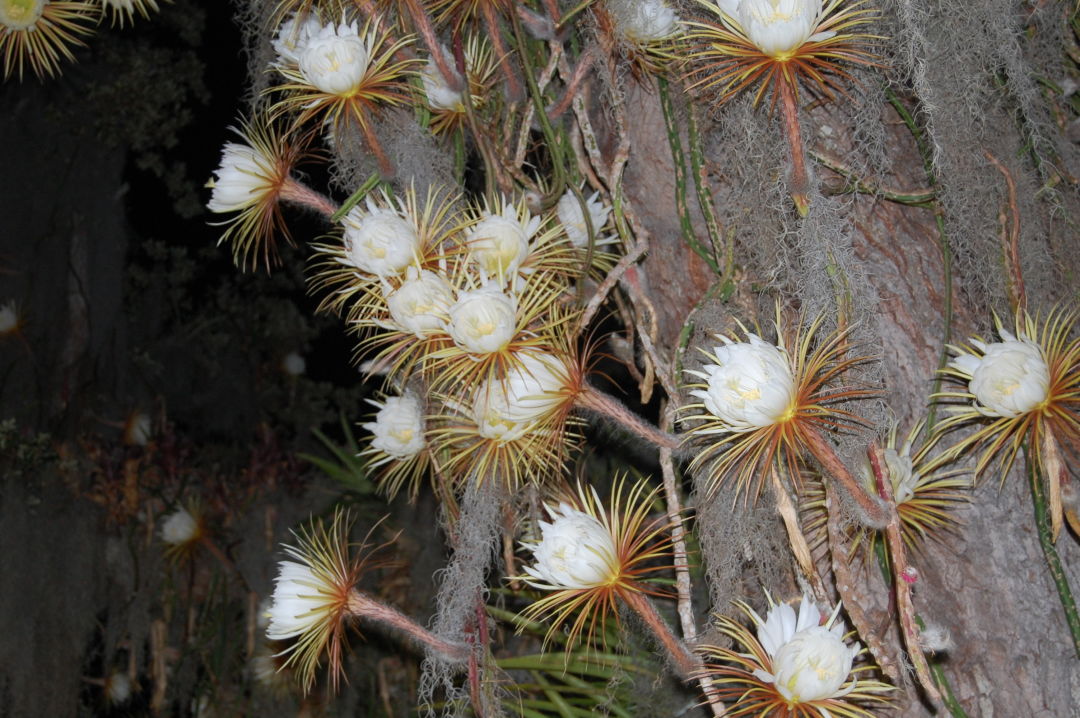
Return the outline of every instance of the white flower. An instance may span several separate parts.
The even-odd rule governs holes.
[[[322,29],[322,25],[316,12],[308,12],[301,23],[296,12],[292,13],[281,25],[272,43],[273,48],[277,54],[277,62],[281,64],[298,65],[301,55],[305,50],[311,38],[319,34]]]
[[[885,448],[883,452],[885,460],[885,469],[888,473],[892,488],[894,501],[898,505],[906,502],[914,496],[920,476],[914,469],[914,464],[909,454],[910,447],[905,445],[901,453],[892,447]],[[868,460],[860,466],[864,484],[876,495],[876,479]]]
[[[998,330],[1004,341],[988,344],[973,339],[971,343],[983,352],[981,358],[963,351],[949,363],[951,367],[970,377],[969,390],[975,397],[977,410],[986,416],[1012,418],[1030,412],[1047,400],[1049,389],[1049,369],[1042,350],[1037,344],[1023,337],[1018,338],[1004,330]]]
[[[558,357],[538,351],[521,351],[518,355],[519,364],[514,365],[503,379],[490,379],[478,388],[473,407],[473,415],[482,437],[504,442],[517,440],[533,429],[534,425],[560,404],[564,399],[562,393],[569,381],[567,367]]]
[[[16,2],[6,1],[0,1],[0,26],[4,26],[10,31],[15,32],[31,28],[43,14],[47,0],[23,0]]]
[[[413,227],[395,210],[378,207],[368,198],[368,212],[364,213],[359,207],[352,208],[343,220],[345,257],[340,261],[368,273],[382,277],[396,275],[412,263],[418,254],[420,241]]]
[[[248,665],[249,674],[254,682],[265,687],[275,687],[279,678],[278,667],[274,655],[261,645],[249,660]]]
[[[580,203],[572,191],[567,191],[560,199],[556,206],[557,215],[572,245],[581,248],[587,247],[589,239],[587,227]],[[594,234],[599,234],[602,227],[606,224],[610,208],[598,201],[599,192],[595,192],[585,201]]]
[[[454,300],[452,287],[440,274],[427,270],[419,270],[414,266],[409,266],[407,270],[405,281],[396,289],[386,294],[385,299],[392,318],[398,327],[419,337],[435,332],[442,331],[449,316],[449,309]]]
[[[224,213],[238,211],[257,203],[267,191],[273,189],[275,182],[274,161],[250,146],[231,142],[224,145],[220,164],[212,179],[206,185],[212,189],[212,194],[207,206],[213,213]]]
[[[125,423],[123,440],[125,444],[132,446],[146,446],[153,434],[153,429],[151,417],[143,411],[136,409],[130,413]]]
[[[449,311],[449,322],[446,329],[457,346],[466,351],[475,354],[486,354],[500,351],[511,341],[516,333],[516,301],[496,287],[490,284],[482,288],[462,293]]]
[[[701,398],[707,411],[726,424],[734,431],[747,431],[772,425],[784,419],[794,404],[796,389],[788,357],[777,347],[749,332],[749,343],[735,342],[721,335],[715,335],[726,345],[714,348],[712,357],[716,363],[702,366],[703,372],[691,371],[694,375],[706,379],[707,389],[694,390],[689,393]]]
[[[370,56],[369,46],[359,35],[355,20],[351,25],[330,23],[308,38],[299,56],[299,69],[306,82],[325,94],[347,97],[354,92],[367,72]]]
[[[107,701],[110,705],[117,706],[124,704],[129,700],[132,694],[132,682],[129,676],[125,672],[115,671],[108,676],[105,680],[104,690]]]
[[[0,305],[0,336],[8,334],[16,330],[19,325],[19,318],[16,304],[14,299]]]
[[[804,703],[831,698],[841,697],[854,690],[855,681],[846,689],[842,689],[850,674],[854,659],[862,649],[858,642],[849,647],[844,642],[844,624],[835,621],[839,606],[825,625],[820,625],[821,614],[808,596],[803,595],[798,616],[788,604],[782,604],[771,609],[764,622],[755,614],[758,640],[771,658],[772,672],[759,669],[754,671],[754,675],[761,680],[774,684],[778,692],[791,703]]]
[[[163,521],[161,529],[161,537],[164,542],[173,546],[179,546],[197,539],[201,534],[201,528],[199,520],[186,509],[182,507],[176,510]]]
[[[421,403],[415,395],[408,393],[399,397],[387,397],[384,403],[367,400],[379,409],[373,422],[364,423],[363,428],[373,433],[372,446],[386,454],[397,459],[406,459],[418,454],[426,445],[424,434],[424,423]]]
[[[537,544],[523,543],[526,548],[534,553],[535,566],[525,566],[525,572],[537,581],[526,581],[532,586],[543,589],[588,589],[605,585],[619,575],[620,570],[614,538],[598,519],[563,502],[558,509],[546,508],[553,522],[540,522],[542,540]]]
[[[511,204],[504,204],[501,214],[484,213],[484,217],[466,232],[465,238],[469,251],[469,258],[489,277],[497,277],[505,279],[514,275],[529,254],[529,240],[539,227],[541,222],[540,217],[534,217],[526,210],[524,220],[519,219],[518,210]]]
[[[292,561],[280,561],[269,613],[270,621],[265,635],[272,640],[284,640],[298,636],[310,630],[318,631],[330,612],[336,610],[340,603],[340,591],[313,571],[310,566]]]
[[[669,37],[680,31],[679,18],[664,0],[618,0],[609,4],[618,33],[631,43],[646,44]]]
[[[825,32],[814,34],[822,12],[822,0],[720,0],[717,4],[727,14],[738,22],[748,38],[763,54],[779,59],[785,59],[807,42],[824,40],[834,36],[835,32]]]
[[[296,377],[304,374],[306,367],[306,362],[304,357],[296,351],[291,351],[282,359],[282,369],[290,376]]]
[[[429,58],[424,68],[420,74],[428,104],[432,109],[455,112],[463,112],[464,108],[462,92],[453,90],[440,70],[434,58]]]

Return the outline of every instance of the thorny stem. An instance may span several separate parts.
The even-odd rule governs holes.
[[[402,0],[407,12],[428,49],[431,56],[450,89],[456,92],[462,92],[467,89],[468,77],[464,78],[448,64],[430,20],[417,0]]]
[[[780,94],[780,103],[784,126],[790,146],[792,164],[790,182],[791,197],[800,215],[804,217],[808,214],[809,208],[808,188],[809,184],[806,171],[804,151],[798,115],[798,107],[792,82],[782,78],[778,83]]]
[[[639,417],[617,400],[589,385],[585,385],[584,389],[576,396],[576,404],[581,408],[592,411],[611,420],[633,434],[661,448],[676,449],[679,445],[679,440],[672,435],[658,429]]]
[[[350,614],[364,620],[388,626],[404,633],[441,656],[445,660],[456,663],[463,663],[470,653],[465,645],[449,642],[437,636],[421,626],[398,610],[376,601],[358,590],[352,589],[347,600],[347,609]]]
[[[770,481],[777,507],[785,526],[790,546],[802,572],[809,582],[817,600],[827,602],[829,598],[822,581],[813,562],[808,544],[801,530],[796,509],[786,489],[781,482],[779,474],[775,465],[769,467]]]
[[[888,475],[883,452],[876,442],[870,445],[867,452],[879,496],[885,503],[889,519],[885,531],[893,573],[893,585],[900,624],[909,659],[914,667],[916,676],[934,707],[939,709],[942,705],[942,697],[930,674],[929,666],[920,644],[920,633],[915,621],[915,613],[912,598],[911,585],[915,579],[907,563],[899,516],[893,496],[892,482]]]
[[[630,609],[634,611],[643,621],[664,648],[670,657],[679,676],[684,679],[689,679],[701,665],[700,659],[692,653],[688,649],[672,632],[669,626],[658,613],[650,600],[644,594],[634,591],[622,591],[620,596]]]
[[[332,220],[339,208],[327,197],[290,177],[283,182],[279,195],[280,200],[312,209],[321,214],[328,220]]]
[[[888,516],[880,502],[873,496],[867,493],[839,458],[830,444],[813,428],[807,427],[804,434],[808,449],[830,476],[840,483],[863,512],[862,520],[875,529],[887,525]]]
[[[1017,204],[1015,182],[1006,167],[989,151],[984,150],[983,154],[998,170],[1004,176],[1007,188],[1009,213],[1012,221],[1007,228],[1005,220],[1005,209],[1002,210],[1002,246],[1007,272],[1007,286],[1010,303],[1014,312],[1026,308],[1026,293],[1019,253],[1020,219]]]
[[[733,248],[733,235],[725,242],[707,180],[707,174],[701,137],[698,125],[696,106],[692,102],[688,104],[687,125],[692,174],[698,196],[698,203],[705,221],[705,225],[710,238],[714,258],[719,264],[721,259],[717,255],[719,248],[723,247],[722,270],[721,277],[722,281],[729,281],[734,268]]]
[[[1044,554],[1051,577],[1056,587],[1078,658],[1080,658],[1080,615],[1065,572],[1055,546],[1047,504],[1040,477],[1030,456],[1029,447],[1025,445],[1024,449],[1030,488],[1032,496],[1039,542]]]

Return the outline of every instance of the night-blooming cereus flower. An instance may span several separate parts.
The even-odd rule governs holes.
[[[419,337],[436,332],[443,331],[446,323],[449,319],[449,310],[454,301],[453,288],[443,276],[435,272],[410,266],[406,272],[405,281],[397,288],[385,294],[385,300],[393,322],[401,329]]]
[[[292,377],[297,377],[303,375],[306,369],[306,361],[303,355],[296,351],[292,351],[285,355],[282,360],[281,365],[282,370],[288,375]]]
[[[560,199],[556,206],[556,213],[572,245],[579,248],[587,247],[589,243],[588,229],[580,203],[573,192],[567,191]],[[598,235],[605,224],[611,209],[598,200],[599,192],[594,192],[586,201],[590,222],[594,235]]]
[[[836,32],[826,31],[815,34],[823,9],[822,0],[720,0],[716,3],[732,18],[737,21],[750,40],[762,53],[780,59],[785,59],[806,43],[827,40],[834,36]]]
[[[845,641],[843,624],[837,620],[839,604],[826,622],[808,596],[804,596],[797,614],[788,604],[773,605],[764,620],[746,604],[737,604],[753,623],[756,632],[725,616],[719,616],[718,627],[721,633],[734,640],[733,647],[703,646],[699,648],[709,661],[701,674],[711,683],[717,694],[741,715],[767,715],[782,718],[843,715],[852,718],[869,718],[872,714],[863,704],[885,701],[881,695],[893,689],[880,681],[858,678],[856,674],[870,667],[852,668],[862,649],[858,643],[849,644]]]
[[[387,455],[396,459],[407,459],[413,457],[425,448],[423,408],[419,399],[413,394],[408,393],[398,397],[387,397],[384,402],[367,400],[379,409],[374,422],[365,423],[363,427],[374,435],[371,446]]]
[[[463,93],[452,89],[440,70],[434,58],[429,58],[420,74],[428,104],[434,110],[439,110],[455,112],[464,112]]]
[[[161,530],[161,537],[163,541],[173,547],[179,547],[199,540],[203,534],[202,520],[195,514],[184,507],[180,507],[166,517],[162,523]]]
[[[668,38],[679,32],[681,28],[679,19],[674,10],[663,0],[630,0],[610,3],[617,31],[626,40],[635,44],[646,44]]]
[[[258,149],[249,145],[229,142],[224,145],[221,160],[212,180],[207,185],[212,191],[207,207],[213,212],[220,213],[239,211],[260,202],[264,193],[274,191],[280,181],[275,160],[271,157],[263,155]]]
[[[282,64],[299,65],[301,55],[306,49],[311,38],[319,34],[322,29],[322,25],[316,12],[308,12],[302,19],[295,13],[291,14],[281,25],[272,43],[273,48],[277,54],[277,63]]]
[[[298,56],[299,70],[305,81],[323,93],[345,97],[356,91],[367,72],[371,56],[370,48],[360,35],[356,21],[350,24],[343,23],[336,25],[332,23],[325,25],[315,34],[310,35]]]
[[[3,77],[6,81],[14,72],[22,80],[24,66],[28,64],[39,79],[57,74],[61,59],[75,60],[69,46],[85,46],[80,37],[90,35],[101,11],[100,5],[82,0],[0,0],[0,55],[3,59]]]
[[[516,362],[509,366],[505,377],[488,379],[477,391],[473,408],[473,414],[481,437],[502,441],[515,441],[529,432],[538,430],[538,425],[567,401],[567,391],[570,381],[566,364],[554,355],[532,350],[523,350],[515,355]]]
[[[588,589],[606,585],[618,577],[620,568],[615,541],[609,530],[596,517],[562,502],[557,508],[546,507],[552,522],[540,521],[542,537],[539,542],[521,544],[533,553],[534,565],[525,567],[525,571],[531,579],[525,579],[529,584],[542,589]]]
[[[682,406],[680,422],[689,423],[688,435],[706,438],[709,443],[693,458],[692,467],[709,463],[708,492],[715,492],[723,481],[734,476],[739,491],[749,487],[756,496],[771,471],[781,467],[799,488],[803,455],[808,452],[827,462],[832,462],[831,450],[820,432],[858,423],[862,420],[837,404],[872,394],[871,390],[829,387],[830,382],[851,366],[864,360],[860,357],[848,358],[846,332],[838,330],[824,336],[815,344],[823,316],[806,325],[799,323],[793,337],[785,338],[778,305],[775,323],[778,338],[776,346],[743,328],[746,341],[736,341],[727,336],[715,335],[722,343],[711,351],[701,350],[707,361],[698,369],[689,369],[686,373],[705,381],[692,384],[690,394],[700,401]],[[795,347],[794,356],[787,347]]]
[[[381,277],[398,275],[417,258],[420,241],[414,228],[397,210],[378,206],[368,197],[367,202],[368,212],[355,207],[343,218],[345,255],[339,260],[366,273]]]
[[[550,622],[547,639],[569,619],[567,651],[573,650],[577,636],[583,632],[591,643],[597,627],[603,627],[608,617],[618,618],[618,601],[634,605],[645,599],[641,594],[662,593],[641,580],[654,572],[670,570],[670,539],[667,533],[670,524],[666,516],[649,519],[652,503],[659,489],[650,490],[644,479],[628,487],[624,478],[616,478],[608,507],[604,506],[595,490],[578,485],[576,493],[559,502],[557,507],[545,506],[551,522],[540,521],[540,541],[521,543],[532,555],[532,563],[519,578],[533,587],[549,593],[525,609],[522,615],[528,619]]]
[[[503,281],[515,275],[529,254],[530,248],[529,241],[541,224],[541,218],[531,216],[527,209],[520,210],[511,203],[505,203],[500,213],[483,212],[481,219],[466,231],[465,238],[470,259],[490,278],[498,278]]]
[[[149,18],[149,11],[157,12],[159,8],[157,0],[101,0],[104,10],[111,11],[113,24],[122,27],[126,20],[133,20],[136,13],[145,19]]]
[[[971,344],[982,352],[982,357],[961,350],[949,365],[959,373],[970,377],[969,390],[976,400],[975,408],[987,416],[1010,418],[1032,411],[1047,400],[1050,380],[1048,366],[1042,350],[1037,344],[1025,338],[1018,338],[1003,329],[999,332],[1003,341],[988,344],[973,338]]]
[[[991,342],[973,336],[966,345],[948,347],[956,356],[942,372],[964,384],[967,391],[942,391],[936,397],[958,400],[963,403],[946,406],[952,415],[934,427],[937,432],[944,433],[960,425],[976,422],[984,425],[948,449],[949,456],[955,458],[981,446],[975,470],[976,477],[997,457],[1001,458],[1002,478],[1006,475],[1022,445],[1027,441],[1031,447],[1036,468],[1040,470],[1060,463],[1060,445],[1076,445],[1080,440],[1080,339],[1075,332],[1077,311],[1054,308],[1041,320],[1021,310],[1009,332],[995,316],[996,329],[1001,341]],[[1060,518],[1055,512],[1055,527]]]
[[[734,342],[721,335],[715,335],[724,345],[716,347],[710,357],[714,362],[704,364],[701,371],[691,370],[690,373],[706,380],[706,389],[691,390],[690,394],[701,398],[707,411],[735,431],[748,431],[768,426],[781,421],[792,411],[796,390],[789,357],[783,351],[754,334],[748,333],[749,342]]]
[[[456,301],[449,309],[449,320],[446,330],[459,348],[472,354],[491,354],[503,350],[517,333],[516,302],[514,298],[500,290],[498,286],[490,284],[480,288],[460,293]]]

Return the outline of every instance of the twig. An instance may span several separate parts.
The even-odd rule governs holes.
[[[829,598],[821,578],[813,562],[808,544],[800,528],[798,515],[793,502],[782,483],[775,465],[770,465],[769,471],[770,481],[778,511],[784,523],[791,549],[802,572],[809,582],[817,600],[823,602],[828,602]]]
[[[1015,311],[1026,309],[1026,293],[1019,251],[1020,219],[1017,204],[1016,186],[1010,172],[995,156],[985,149],[982,154],[1004,175],[1007,188],[1009,211],[1012,219],[1011,224],[1007,227],[1003,215],[1002,220],[1002,241],[1008,275],[1007,281],[1010,298],[1010,303]]]
[[[804,434],[808,449],[823,467],[829,476],[839,482],[863,512],[860,519],[874,528],[880,529],[888,523],[888,515],[880,502],[873,496],[867,493],[839,458],[832,447],[815,429],[807,427]]]
[[[778,83],[780,94],[780,103],[784,128],[789,142],[792,162],[790,181],[790,191],[791,197],[800,215],[804,217],[808,214],[809,208],[808,186],[803,143],[799,122],[797,101],[792,83],[781,79]]]

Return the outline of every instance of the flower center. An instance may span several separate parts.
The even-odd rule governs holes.
[[[0,0],[0,23],[15,31],[23,30],[32,27],[44,12],[45,0]]]

